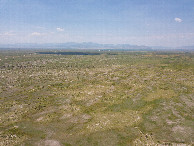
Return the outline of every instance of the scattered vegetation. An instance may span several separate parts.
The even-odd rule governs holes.
[[[192,145],[194,138],[194,119],[193,115],[194,111],[194,56],[193,52],[161,52],[141,51],[137,52],[133,51],[104,51],[100,53],[96,51],[58,52],[44,51],[46,52],[24,50],[14,51],[0,50],[0,145],[4,146],[23,145],[50,145],[54,146],[67,145],[145,145]]]

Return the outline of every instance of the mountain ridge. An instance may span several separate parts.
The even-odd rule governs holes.
[[[80,43],[74,42],[68,42],[64,43],[24,43],[6,44],[0,44],[0,48],[2,49],[5,48],[12,49],[16,48],[25,49],[33,49],[31,48],[38,49],[128,49],[153,50],[194,50],[194,45],[192,46],[171,47],[159,46],[150,46],[140,45],[122,44],[104,44],[89,42],[84,42]]]

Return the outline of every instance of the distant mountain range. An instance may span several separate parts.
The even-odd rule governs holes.
[[[101,44],[89,42],[78,43],[72,42],[68,42],[66,43],[47,43],[41,44],[31,43],[13,44],[0,44],[0,48],[3,49],[9,48],[10,49],[17,49],[19,48],[24,49],[22,48],[29,49],[122,49],[127,50],[125,49],[134,50],[194,50],[194,46],[186,46],[173,48],[171,47],[153,46],[142,46],[126,44]]]
[[[126,44],[101,44],[89,42],[78,43],[72,42],[69,42],[65,43],[53,43],[37,44],[33,43],[19,44],[9,44],[1,45],[0,43],[0,48],[55,48],[73,49],[152,49],[149,47],[145,46],[141,46]]]

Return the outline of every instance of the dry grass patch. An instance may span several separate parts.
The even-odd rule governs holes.
[[[159,89],[156,91],[151,93],[143,99],[147,100],[145,101],[151,101],[162,98],[171,98],[176,96],[177,94],[172,90],[167,90]]]
[[[88,123],[87,128],[88,130],[92,132],[105,130],[117,128],[123,128],[127,126],[131,126],[140,122],[141,118],[137,111],[128,110],[127,111],[121,112],[115,112],[99,113],[95,113],[92,115],[93,117],[92,121]]]

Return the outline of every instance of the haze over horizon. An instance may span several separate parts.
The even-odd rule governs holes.
[[[153,46],[166,46],[173,47],[194,45],[193,41],[194,39],[194,0],[171,0],[173,1],[166,0],[160,1],[162,0],[121,0],[123,1],[115,0],[75,0],[32,0],[34,1],[26,0],[0,0],[0,44],[31,43],[46,43],[85,42],[90,42],[106,44],[127,44]]]

